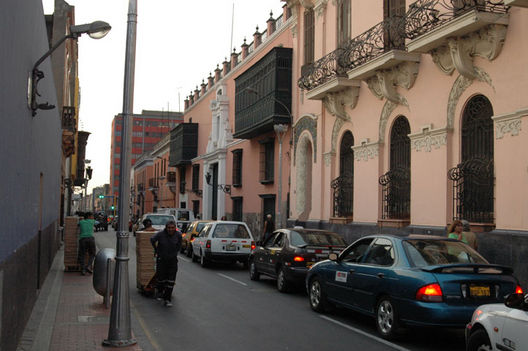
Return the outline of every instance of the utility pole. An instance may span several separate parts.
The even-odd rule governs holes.
[[[119,207],[118,230],[116,234],[117,241],[115,273],[108,339],[103,341],[103,346],[124,347],[136,344],[136,339],[132,337],[131,326],[128,269],[128,246],[129,234],[128,230],[129,210],[130,179],[129,179],[131,164],[131,138],[132,124],[130,120],[133,113],[134,80],[136,41],[137,13],[137,0],[129,0],[126,48],[124,80],[123,113],[123,124],[121,144],[119,195]]]

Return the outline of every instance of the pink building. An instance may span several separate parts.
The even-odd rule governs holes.
[[[528,248],[528,186],[526,149],[528,145],[527,116],[528,71],[526,67],[528,48],[526,38],[528,18],[528,2],[519,0],[492,1],[396,0],[373,1],[369,0],[288,0],[297,34],[293,42],[294,61],[293,78],[300,89],[294,89],[292,104],[294,137],[291,163],[290,220],[312,227],[329,228],[341,233],[350,241],[363,235],[376,232],[445,234],[446,225],[458,218],[471,221],[472,230],[478,232],[479,250],[489,261],[513,266],[518,277],[528,283],[528,268],[520,262]]]

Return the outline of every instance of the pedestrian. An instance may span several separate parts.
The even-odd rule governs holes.
[[[148,218],[146,218],[142,223],[144,227],[142,230],[143,231],[156,231],[156,229],[152,227],[152,221]]]
[[[156,270],[158,298],[164,301],[165,306],[170,307],[172,306],[172,293],[178,268],[178,261],[177,256],[182,244],[182,237],[181,233],[177,228],[175,222],[171,220],[166,223],[165,229],[157,233],[150,238],[151,243],[154,248],[154,254],[156,258]]]
[[[95,256],[95,244],[94,231],[95,221],[92,213],[87,211],[84,215],[84,219],[79,221],[79,261],[81,268],[81,275],[86,275],[86,273],[92,273],[92,266]],[[85,261],[85,256],[87,252],[89,257],[87,264]]]
[[[226,221],[227,219],[227,218],[224,214],[221,218],[222,221]]]
[[[463,226],[462,221],[458,220],[454,220],[448,228],[448,238],[456,239],[465,243],[468,244],[468,240],[464,237],[463,232]]]
[[[467,220],[462,220],[463,230],[462,235],[467,241],[469,246],[471,246],[474,250],[478,250],[478,244],[476,236],[476,234],[471,231],[470,224]]]
[[[275,229],[275,227],[274,223],[272,219],[272,215],[267,213],[263,228],[262,241],[261,243],[264,244],[267,239],[269,238]]]

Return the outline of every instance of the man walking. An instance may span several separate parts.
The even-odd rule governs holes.
[[[95,221],[92,213],[87,211],[84,215],[84,219],[79,221],[80,234],[79,235],[79,261],[81,268],[81,274],[85,276],[87,272],[91,274],[92,272],[92,266],[95,256],[95,248],[94,229]],[[89,257],[87,265],[85,263],[85,258],[86,252],[88,252]]]
[[[156,259],[156,269],[158,297],[161,297],[167,307],[171,307],[172,305],[171,301],[173,289],[178,268],[178,262],[177,255],[181,248],[182,238],[181,232],[177,229],[174,221],[168,221],[166,224],[165,229],[152,236],[150,240],[155,252]]]

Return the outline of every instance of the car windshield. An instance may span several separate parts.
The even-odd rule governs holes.
[[[164,225],[169,221],[174,219],[172,216],[168,215],[157,215],[153,216],[148,216],[146,217],[152,221],[152,225]]]
[[[406,240],[402,243],[407,252],[410,259],[415,266],[422,267],[433,265],[456,264],[472,263],[483,264],[489,264],[483,257],[470,247],[461,242],[444,240],[410,239],[412,240]]]
[[[240,224],[219,224],[215,227],[212,238],[232,238],[249,239],[250,236],[245,226]]]
[[[201,222],[197,224],[195,230],[198,234],[200,232],[207,223],[208,222]]]
[[[305,231],[299,232],[295,231],[291,231],[291,245],[300,247],[307,246],[346,246],[346,243],[343,238],[338,235],[334,233],[326,232],[313,232]]]

